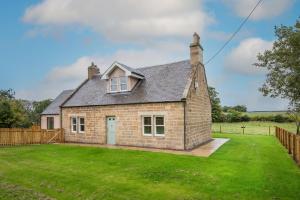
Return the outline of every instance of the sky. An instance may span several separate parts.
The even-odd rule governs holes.
[[[13,88],[16,92],[16,97],[31,100],[40,100],[48,98],[55,98],[62,90],[76,88],[87,76],[87,68],[93,61],[103,73],[115,60],[135,68],[189,59],[189,46],[194,32],[199,33],[204,51],[204,63],[208,60],[226,41],[256,4],[257,0],[153,0],[112,0],[108,1],[100,0],[32,0],[20,1],[2,0],[0,10],[0,89]],[[275,39],[274,30],[274,25],[293,25],[300,14],[300,0],[264,0],[259,6],[235,38],[225,47],[221,53],[205,66],[209,85],[215,87],[219,94],[222,105],[230,106],[240,104],[246,105],[250,111],[267,110],[287,110],[287,101],[263,96],[258,90],[265,80],[266,72],[263,68],[257,68],[252,64],[256,62],[256,55],[272,47],[272,43]]]

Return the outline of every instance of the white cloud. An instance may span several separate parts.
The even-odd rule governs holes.
[[[112,0],[108,1],[100,0],[91,0],[87,1],[83,0],[45,0],[28,8],[27,8],[23,17],[23,21],[34,24],[39,27],[44,31],[46,26],[53,28],[56,26],[77,25],[88,27],[110,39],[116,41],[144,41],[152,38],[173,37],[183,37],[190,36],[194,31],[202,32],[206,26],[214,22],[213,17],[205,12],[203,8],[202,1],[196,0],[183,1],[181,0],[153,0],[149,1],[133,0]]]
[[[227,87],[225,92],[221,95],[221,100],[224,99],[224,105],[228,105],[232,106],[240,104],[246,105],[249,111],[270,111],[287,110],[288,106],[288,101],[280,98],[274,98],[263,96],[261,92],[259,92],[258,88],[262,86],[263,80],[257,80],[255,81],[250,81],[242,83],[240,81],[240,85],[241,83],[243,89],[239,90],[235,90],[231,87]],[[236,82],[231,83],[236,85]]]
[[[173,62],[179,59],[188,59],[188,47],[180,43],[168,43],[166,42],[154,47],[138,50],[119,50],[112,55],[102,56],[97,55],[91,56],[84,56],[79,58],[71,64],[63,66],[56,66],[44,77],[42,81],[29,88],[17,91],[16,92],[17,97],[32,100],[38,100],[48,98],[55,98],[62,90],[75,88],[83,81],[87,78],[87,68],[93,61],[100,69],[102,74],[114,61],[118,61],[127,65],[135,68]]]
[[[255,20],[267,19],[281,15],[281,14],[289,8],[290,8],[293,3],[294,0],[264,0],[256,9],[250,18],[250,19]],[[258,1],[259,0],[223,0],[224,3],[228,5],[231,9],[233,9],[236,14],[237,15],[241,17],[247,17]]]
[[[236,72],[242,74],[252,74],[265,73],[264,69],[253,66],[253,64],[257,61],[256,57],[258,53],[262,53],[266,50],[272,48],[272,44],[274,44],[270,41],[266,41],[260,38],[249,38],[240,42],[240,43],[236,48],[232,49],[226,57],[224,62],[225,68],[230,70],[231,71]]]

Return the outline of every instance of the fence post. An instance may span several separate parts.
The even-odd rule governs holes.
[[[292,153],[291,142],[291,133],[288,132],[288,151],[290,155]]]
[[[11,129],[9,129],[8,141],[8,145],[11,145],[12,141],[11,133]]]
[[[295,152],[294,159],[299,165],[299,157],[298,159],[300,152],[299,145],[298,141],[299,143],[298,138],[296,134],[295,141]]]
[[[65,129],[61,128],[61,142],[64,143],[65,141],[65,135],[64,130]]]

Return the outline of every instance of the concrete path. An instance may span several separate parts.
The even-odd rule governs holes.
[[[93,144],[73,143],[66,143],[62,145],[82,146],[97,147],[103,148],[118,149],[138,150],[141,151],[158,152],[174,154],[181,155],[189,155],[203,157],[208,157],[212,154],[225,143],[230,139],[224,138],[213,138],[211,141],[198,147],[194,149],[189,151],[173,150],[163,149],[151,148],[139,147],[125,146],[111,145]]]

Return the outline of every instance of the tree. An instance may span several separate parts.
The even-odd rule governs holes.
[[[247,107],[244,105],[237,105],[235,106],[225,106],[222,108],[224,112],[229,112],[229,110],[234,110],[240,112],[247,112]]]
[[[0,99],[14,99],[15,92],[11,89],[7,89],[9,90],[0,90]]]
[[[14,117],[12,109],[10,103],[6,100],[0,100],[0,128],[11,128],[14,122]]]
[[[224,111],[222,112],[227,112],[231,109],[233,108],[229,106],[223,106],[222,110]]]
[[[300,22],[298,19],[294,26],[286,26],[282,25],[278,27],[275,25],[275,33],[276,39],[271,50],[268,50],[263,53],[259,53],[257,57],[258,58],[258,62],[254,64],[255,66],[262,67],[267,69],[266,81],[259,90],[266,96],[283,98],[289,100],[289,112],[293,119],[295,120],[297,128],[297,134],[300,134]]]
[[[223,113],[222,115],[222,109],[220,103],[220,98],[218,96],[219,93],[215,90],[216,89],[212,87],[208,87],[208,90],[212,106],[212,121],[214,122],[218,122],[223,121],[222,118]]]
[[[228,112],[226,116],[226,121],[229,122],[240,122],[242,119],[242,113],[238,111],[231,109],[229,110],[228,111]]]
[[[30,113],[30,121],[34,124],[40,124],[40,116],[41,114],[46,108],[47,107],[51,104],[52,100],[50,99],[45,99],[47,100],[37,101],[33,102],[32,105],[32,109]]]
[[[247,107],[244,105],[237,105],[231,108],[234,110],[240,112],[247,112]]]
[[[0,126],[1,128],[22,127],[26,127],[30,126],[29,117],[28,119],[28,114],[24,108],[20,100],[16,100],[14,96],[15,92],[11,89],[7,90],[0,90]]]

